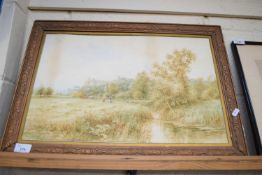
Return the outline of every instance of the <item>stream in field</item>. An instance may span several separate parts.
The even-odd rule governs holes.
[[[163,125],[162,125],[159,114],[155,113],[153,116],[153,120],[151,126],[151,142],[154,143],[167,143],[169,139],[168,138],[168,137],[164,131]]]
[[[153,114],[153,119],[151,125],[151,143],[182,143],[228,143],[225,129],[218,129],[204,128],[193,126],[176,126],[174,121],[168,121],[162,120],[161,121],[160,116],[157,112]]]

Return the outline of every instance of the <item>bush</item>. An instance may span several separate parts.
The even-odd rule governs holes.
[[[44,87],[42,87],[38,88],[35,92],[35,95],[42,96],[49,96],[53,95],[54,91],[51,87],[46,87],[48,88]]]

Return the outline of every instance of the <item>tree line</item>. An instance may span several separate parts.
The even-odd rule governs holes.
[[[151,72],[140,72],[134,79],[120,78],[114,81],[109,82],[92,79],[89,80],[81,87],[76,88],[66,95],[74,97],[96,99],[109,98],[127,100],[145,100],[147,101],[158,110],[169,111],[177,107],[195,103],[205,100],[215,99],[219,98],[219,92],[216,80],[211,78],[204,80],[203,78],[191,79],[187,76],[190,70],[190,65],[196,60],[196,56],[190,49],[182,49],[180,50],[176,50],[169,54],[161,64],[154,64]],[[49,87],[42,87],[36,90],[35,94],[42,96],[50,96],[55,93],[53,89]]]

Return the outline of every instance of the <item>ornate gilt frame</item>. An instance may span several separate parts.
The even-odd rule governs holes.
[[[178,155],[247,155],[245,142],[240,116],[232,117],[231,113],[237,107],[237,103],[231,78],[231,75],[224,45],[222,33],[219,26],[186,25],[174,24],[133,23],[111,22],[97,22],[43,21],[36,21],[33,26],[20,75],[9,116],[3,140],[1,146],[1,150],[5,152],[12,152],[15,144],[18,142],[19,132],[23,118],[33,78],[37,68],[42,41],[45,33],[50,32],[108,32],[117,33],[168,34],[172,34],[196,36],[204,36],[209,37],[212,43],[216,66],[219,76],[219,81],[221,85],[221,91],[223,95],[223,99],[232,143],[230,146],[152,146],[133,146],[111,145],[90,145],[68,144],[48,144],[34,143],[31,152],[36,153],[61,153],[65,154],[70,153],[81,154],[104,155],[154,155],[158,156],[169,155],[173,156]]]

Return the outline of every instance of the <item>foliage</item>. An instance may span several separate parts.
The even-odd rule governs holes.
[[[51,88],[49,87],[45,89],[45,95],[47,96],[51,96],[54,92],[55,91]]]
[[[193,101],[196,103],[201,101],[215,99],[219,99],[219,91],[218,86],[216,80],[211,80],[213,79],[209,78],[206,80],[201,79],[203,78],[199,78],[195,80],[192,80],[191,83],[191,89],[190,87],[191,92],[190,93],[191,101]]]
[[[78,88],[80,89],[76,90],[72,93],[72,97],[75,97],[82,98],[86,97],[86,94],[83,88]]]
[[[144,72],[140,73],[138,73],[135,80],[134,81],[132,85],[130,90],[132,95],[132,98],[135,99],[146,99],[148,98],[149,90],[149,80],[150,82],[148,75]]]
[[[207,81],[207,86],[205,87],[205,91],[203,91],[202,95],[202,99],[206,100],[213,99],[219,99],[219,91],[218,87],[217,82],[216,80],[212,80],[210,77]]]
[[[38,88],[35,92],[35,95],[43,96],[45,93],[45,88],[43,87]]]
[[[191,64],[196,58],[195,54],[191,51],[187,49],[183,49],[181,50],[175,50],[172,54],[168,55],[165,61],[161,64],[155,64],[152,71],[152,74],[154,78],[154,85],[152,91],[151,97],[153,105],[155,109],[160,110],[164,113],[168,113],[172,112],[174,113],[175,108],[182,105],[188,104],[190,101],[189,89],[189,85],[190,81],[188,77],[188,73],[190,69]]]
[[[133,79],[131,79],[119,77],[118,79],[113,81],[113,82],[119,86],[119,92],[125,92],[129,91],[131,85],[133,81]]]
[[[188,86],[189,82],[188,73],[189,72],[191,63],[196,59],[195,55],[191,50],[187,49],[184,49],[180,50],[176,50],[171,54],[168,55],[166,59],[162,64],[163,65],[155,64],[152,73],[154,76],[163,80],[178,84],[177,85],[181,90],[180,94],[181,93],[187,94],[188,92]]]
[[[120,89],[118,85],[115,83],[109,83],[107,86],[106,91],[107,95],[112,96],[113,96],[118,93]]]
[[[131,97],[129,93],[130,87],[132,83],[133,80],[132,79],[122,78],[121,77],[116,80],[110,81],[102,81],[94,79],[90,79],[85,82],[84,85],[78,88],[73,89],[71,92],[71,96],[73,97],[77,97],[81,98],[83,97],[95,99],[103,98],[107,96],[111,96],[117,98],[124,99],[128,99]]]
[[[40,96],[49,96],[53,95],[54,91],[51,87],[42,87],[38,88],[35,92],[35,95]]]

